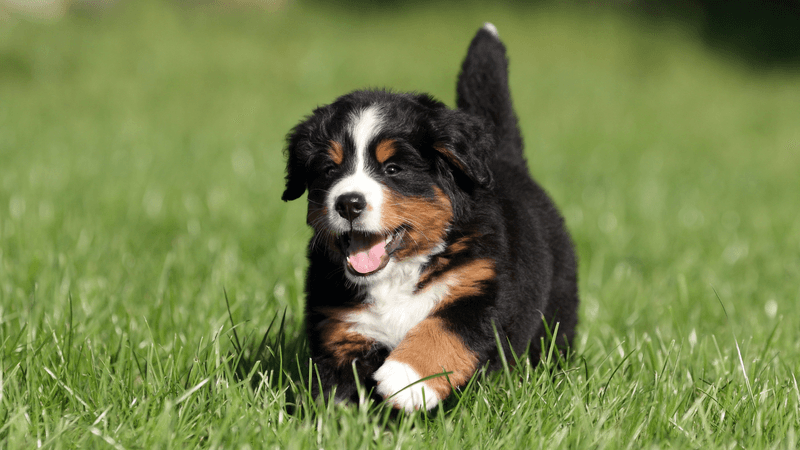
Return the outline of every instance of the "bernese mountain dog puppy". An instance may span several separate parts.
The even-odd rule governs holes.
[[[358,385],[402,410],[431,409],[480,370],[502,368],[502,357],[527,351],[534,365],[539,360],[541,341],[554,337],[561,349],[571,344],[577,319],[578,300],[575,252],[562,218],[545,191],[531,179],[523,153],[523,145],[509,93],[506,52],[493,25],[487,23],[472,40],[457,82],[457,109],[450,109],[429,95],[368,90],[343,95],[332,104],[318,108],[288,134],[286,187],[282,200],[295,200],[308,190],[307,222],[315,233],[308,246],[306,327],[314,367],[313,392],[340,401],[359,401]]]

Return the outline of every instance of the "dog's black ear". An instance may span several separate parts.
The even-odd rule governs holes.
[[[299,198],[309,188],[310,165],[316,153],[322,151],[329,146],[331,142],[326,131],[334,118],[334,109],[333,104],[316,108],[313,112],[291,130],[286,137],[287,145],[285,151],[287,161],[285,183],[285,190],[282,196],[282,200],[289,201]]]
[[[434,149],[443,156],[456,173],[463,175],[457,178],[465,179],[472,185],[468,188],[481,187],[487,188],[493,185],[492,173],[487,165],[495,146],[494,134],[489,125],[479,118],[460,111],[443,108],[436,112],[437,116],[434,122],[434,131],[435,137]]]
[[[309,119],[295,126],[287,136],[287,146],[285,152],[287,160],[285,181],[286,185],[282,197],[282,201],[290,201],[299,198],[305,191],[307,187],[308,172],[307,164],[313,151],[310,138],[311,128],[309,123]]]

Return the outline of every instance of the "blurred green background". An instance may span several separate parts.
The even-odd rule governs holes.
[[[553,2],[369,3],[117,1],[100,7],[90,1],[33,10],[30,2],[5,0],[0,7],[0,340],[3,354],[0,406],[0,439],[24,445],[60,418],[86,411],[52,380],[59,379],[84,398],[111,392],[87,382],[85,376],[112,367],[123,348],[149,355],[150,363],[174,364],[180,378],[208,342],[226,335],[215,351],[224,355],[232,349],[223,288],[227,290],[234,320],[242,337],[263,334],[276,313],[286,312],[288,338],[302,347],[302,286],[307,238],[304,201],[283,204],[283,137],[310,110],[356,88],[378,87],[429,92],[452,106],[458,69],[472,35],[486,20],[495,24],[509,51],[511,87],[532,172],[562,209],[579,251],[582,306],[576,351],[597,368],[617,362],[610,354],[657,338],[668,360],[667,343],[685,346],[687,371],[711,378],[713,354],[730,364],[735,358],[731,330],[739,335],[747,364],[772,358],[774,380],[789,381],[798,370],[800,277],[800,177],[800,81],[795,48],[782,37],[795,16],[791,5],[785,14],[742,14],[767,24],[749,40],[717,30],[713,6],[665,2],[663,8]],[[143,390],[158,400],[179,397],[181,381],[151,389],[140,368],[127,393]],[[120,418],[131,442],[143,445],[134,426]],[[65,359],[67,337],[83,359]],[[733,366],[722,379],[745,385]],[[74,442],[91,438],[84,428],[71,435]],[[768,396],[784,396],[774,383]]]

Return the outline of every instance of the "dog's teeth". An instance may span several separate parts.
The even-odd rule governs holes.
[[[387,239],[385,241],[386,245],[387,244],[391,243],[394,237],[393,235],[389,235]]]

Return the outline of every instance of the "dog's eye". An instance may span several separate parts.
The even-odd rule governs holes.
[[[388,164],[384,169],[385,174],[390,175],[394,175],[402,171],[403,170],[399,165],[395,164]]]
[[[336,171],[336,167],[334,166],[330,166],[326,168],[325,167],[324,172],[325,176],[329,176],[333,175]]]

